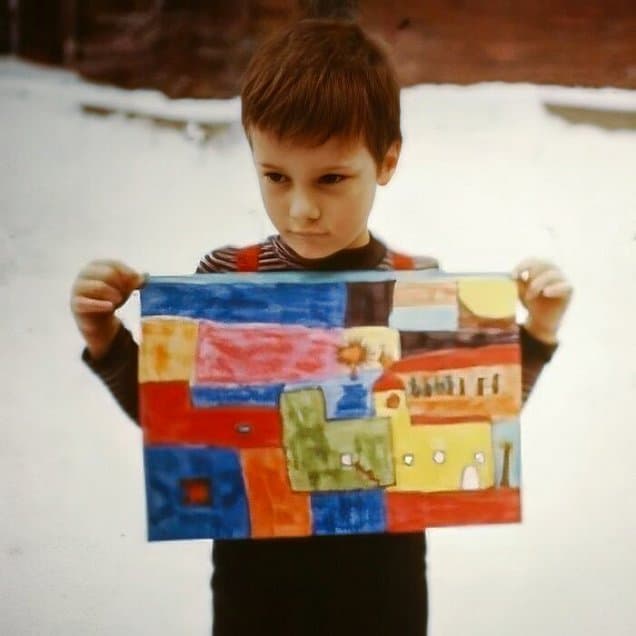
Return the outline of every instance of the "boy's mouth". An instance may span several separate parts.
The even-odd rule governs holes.
[[[327,232],[304,232],[290,231],[289,233],[293,236],[301,238],[318,238],[327,236]]]

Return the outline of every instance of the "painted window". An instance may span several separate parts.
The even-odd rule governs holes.
[[[412,466],[414,463],[414,455],[410,453],[408,453],[403,455],[403,460],[404,464],[408,466]]]
[[[393,392],[387,396],[386,403],[386,407],[394,409],[399,407],[400,405],[400,398],[399,394]]]
[[[342,453],[340,457],[341,465],[347,467],[349,467],[353,465],[353,457],[351,453]]]
[[[444,463],[446,458],[446,454],[445,451],[440,450],[436,450],[433,454],[433,461],[438,464],[440,464]]]

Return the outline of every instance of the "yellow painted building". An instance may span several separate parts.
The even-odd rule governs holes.
[[[396,483],[388,491],[407,491],[428,492],[484,489],[495,485],[495,468],[492,444],[492,431],[490,421],[473,421],[412,425],[405,392],[398,378],[384,375],[374,387],[374,400],[375,412],[378,417],[391,417],[391,423]]]

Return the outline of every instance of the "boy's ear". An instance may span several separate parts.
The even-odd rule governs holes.
[[[384,185],[388,184],[396,169],[400,154],[401,148],[401,141],[394,141],[387,151],[383,160],[378,169],[377,182],[380,185]]]

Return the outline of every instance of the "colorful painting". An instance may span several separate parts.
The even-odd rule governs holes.
[[[434,526],[515,522],[520,520],[520,448],[521,366],[518,329],[515,320],[517,285],[505,274],[456,275],[427,271],[383,272],[220,274],[152,278],[141,292],[142,334],[139,362],[140,415],[143,426],[149,539],[252,538],[415,531]]]

